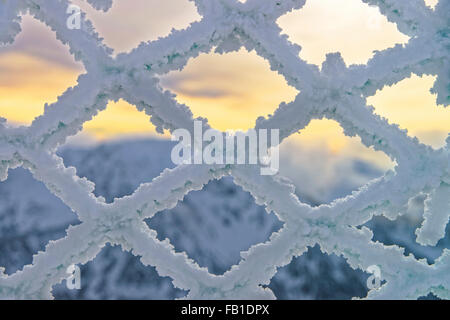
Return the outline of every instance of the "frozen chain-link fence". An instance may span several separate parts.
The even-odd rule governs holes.
[[[67,276],[66,268],[74,264],[83,264],[93,259],[107,243],[118,245],[140,257],[143,264],[155,266],[160,275],[172,277],[174,286],[189,291],[187,298],[198,299],[259,299],[274,298],[272,291],[265,287],[280,267],[306,252],[308,247],[319,244],[322,251],[343,256],[354,269],[379,268],[382,284],[369,291],[368,298],[416,298],[432,293],[441,298],[450,298],[450,251],[446,249],[433,265],[404,254],[402,248],[373,242],[371,230],[362,226],[375,215],[383,215],[391,219],[407,213],[408,201],[421,193],[427,195],[423,225],[417,231],[417,242],[433,246],[444,236],[450,213],[450,138],[445,147],[435,150],[409,137],[406,132],[376,115],[365,99],[385,86],[399,82],[412,74],[437,76],[433,90],[439,103],[448,106],[450,102],[450,0],[440,0],[434,10],[426,6],[423,0],[363,0],[368,4],[378,6],[381,12],[411,39],[408,44],[377,52],[367,65],[346,66],[339,54],[329,54],[321,69],[299,59],[299,48],[281,35],[275,19],[291,10],[303,7],[305,0],[247,0],[244,4],[234,0],[194,0],[203,19],[180,31],[173,31],[168,37],[142,44],[131,52],[112,57],[112,50],[105,46],[83,14],[81,30],[70,30],[66,25],[68,0],[7,0],[0,2],[0,43],[11,43],[20,31],[20,15],[27,12],[50,27],[60,41],[70,46],[71,53],[84,64],[87,73],[79,77],[77,86],[69,89],[52,105],[46,105],[45,112],[28,127],[12,128],[3,120],[0,124],[0,178],[5,181],[9,169],[23,166],[77,214],[82,223],[68,229],[66,238],[49,243],[45,250],[34,256],[32,264],[9,276],[0,271],[0,298],[52,299],[51,288]],[[55,152],[57,147],[81,130],[83,123],[91,119],[112,100],[124,99],[149,115],[158,132],[180,128],[193,129],[193,115],[187,107],[176,102],[173,93],[161,91],[156,76],[184,67],[188,60],[213,49],[221,53],[238,50],[242,46],[257,53],[269,61],[271,68],[283,75],[289,84],[300,91],[294,102],[281,105],[272,116],[257,119],[256,129],[280,129],[281,140],[306,127],[312,119],[330,118],[339,122],[348,136],[358,135],[364,144],[384,152],[397,162],[395,171],[371,182],[350,196],[327,205],[312,207],[299,201],[290,183],[277,176],[261,176],[258,166],[228,165],[182,165],[164,172],[150,183],[143,184],[131,195],[108,204],[103,198],[94,196],[94,183],[78,177],[74,168],[66,168]],[[191,190],[201,190],[210,180],[232,175],[235,182],[253,195],[257,203],[276,213],[285,226],[267,242],[257,245],[242,254],[242,261],[222,276],[214,276],[181,253],[176,253],[168,241],[158,241],[155,233],[143,221],[162,210],[172,208]],[[96,9],[107,10],[112,4],[112,0],[88,0]],[[205,128],[209,127],[206,119],[202,119]]]

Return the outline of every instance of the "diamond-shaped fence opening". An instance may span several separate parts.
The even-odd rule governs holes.
[[[91,28],[72,30],[66,27],[68,1],[20,0],[2,3],[0,42],[11,42],[17,34],[17,16],[26,11],[51,26],[61,41],[68,43],[76,58],[84,63],[87,73],[79,79],[77,86],[67,92],[29,127],[16,129],[0,124],[0,178],[7,179],[8,169],[24,165],[56,195],[77,214],[82,223],[70,229],[65,238],[51,244],[20,272],[10,276],[2,274],[0,280],[0,296],[6,298],[51,298],[52,286],[64,280],[67,266],[86,263],[95,258],[106,244],[118,245],[140,257],[143,264],[154,266],[160,276],[171,278],[175,287],[189,292],[187,298],[220,298],[249,299],[276,298],[267,286],[279,267],[287,265],[293,258],[306,252],[308,247],[319,245],[324,253],[342,255],[353,269],[375,270],[383,285],[369,291],[368,298],[418,298],[432,293],[441,298],[450,298],[448,266],[450,262],[450,251],[445,250],[433,265],[403,254],[401,248],[372,242],[372,233],[366,228],[357,228],[377,214],[394,219],[404,212],[409,200],[421,193],[427,193],[427,205],[424,211],[424,222],[417,232],[418,242],[434,245],[444,236],[448,220],[449,146],[435,150],[419,144],[397,128],[374,114],[364,99],[386,85],[392,85],[413,73],[438,75],[433,89],[438,93],[438,103],[449,105],[448,76],[448,1],[440,1],[433,12],[422,0],[403,2],[391,0],[363,0],[380,8],[380,12],[397,25],[399,31],[412,37],[408,44],[379,52],[365,65],[347,67],[339,54],[329,54],[320,70],[298,58],[299,48],[282,37],[275,21],[283,14],[304,5],[302,0],[261,1],[251,0],[241,3],[231,0],[194,0],[203,19],[184,30],[171,32],[170,36],[140,46],[130,53],[111,58],[111,50],[105,46]],[[258,166],[224,165],[182,165],[164,172],[150,183],[143,184],[131,195],[108,204],[94,196],[94,185],[85,179],[80,179],[73,169],[63,166],[62,160],[54,155],[55,149],[80,130],[83,124],[105,107],[108,101],[122,98],[147,113],[159,132],[180,128],[193,129],[192,112],[185,106],[179,105],[171,94],[160,90],[154,77],[184,67],[188,60],[219,45],[226,52],[235,50],[236,43],[267,59],[273,69],[283,75],[288,83],[300,92],[294,102],[282,105],[272,116],[257,119],[256,128],[280,128],[281,140],[306,127],[311,120],[325,117],[338,121],[347,135],[360,137],[363,144],[384,152],[398,163],[394,171],[372,182],[355,194],[332,204],[312,207],[299,201],[292,185],[280,176],[261,176]],[[156,233],[143,222],[160,211],[173,208],[189,191],[198,190],[211,181],[231,174],[235,183],[251,193],[257,203],[274,212],[285,225],[268,242],[255,246],[243,253],[241,262],[222,276],[213,275],[173,249],[168,241],[158,241]],[[111,2],[88,0],[98,7]]]
[[[142,42],[154,41],[161,37],[169,35],[172,29],[176,29],[180,30],[201,19],[194,4],[188,0],[172,0],[164,2],[152,0],[115,1],[109,11],[96,10],[83,0],[74,0],[73,3],[79,6],[84,12],[106,44],[112,48],[115,54],[128,52],[136,47]],[[147,10],[150,6],[153,10]],[[165,21],[164,25],[159,21]]]
[[[201,266],[208,268],[209,272],[219,275],[223,274],[233,266],[238,264],[241,259],[240,252],[248,250],[251,246],[268,241],[272,233],[277,231],[283,226],[273,213],[268,214],[263,206],[256,205],[251,195],[234,184],[231,178],[227,177],[209,183],[201,190],[190,193],[173,209],[160,212],[154,217],[148,220],[148,225],[158,233],[158,239],[163,240],[168,238],[178,252],[184,252]]]
[[[81,281],[80,290],[71,290],[67,288],[66,281],[54,286],[52,292],[55,298],[64,300],[71,299],[104,299],[108,300],[123,299],[140,299],[144,300],[151,299],[172,299],[181,298],[187,294],[181,290],[174,288],[169,278],[164,278],[159,276],[154,267],[144,266],[137,257],[128,252],[121,251],[121,247],[106,245],[94,260],[80,267]]]
[[[136,138],[159,138],[160,136],[156,131],[154,126],[150,123],[150,117],[143,112],[136,109],[136,107],[122,100],[116,102],[110,101],[105,109],[97,114],[92,120],[88,121],[83,124],[83,130],[75,136],[70,137],[69,144],[83,144],[83,138],[87,145],[91,144],[97,141],[101,142],[109,140],[122,140]]]
[[[416,230],[420,228],[423,222],[423,218],[417,220],[412,212],[408,212],[406,215],[398,218],[394,221],[392,221],[384,217],[375,217],[364,225],[373,231],[373,241],[377,241],[388,246],[395,245],[405,249],[403,254],[407,257],[410,253],[417,259],[426,259],[428,264],[434,264],[436,260],[440,257],[445,249],[450,249],[450,224],[447,225],[445,232],[445,236],[438,241],[435,246],[421,244],[417,242]],[[422,211],[423,209],[423,202],[422,204]]]
[[[195,116],[207,118],[212,127],[222,130],[246,130],[254,127],[256,119],[261,115],[272,114],[281,103],[287,103],[292,101],[298,93],[296,89],[288,85],[283,77],[270,69],[270,65],[254,52],[247,52],[244,48],[236,51],[225,54],[216,53],[202,54],[194,60],[190,60],[184,69],[180,71],[173,71],[161,77],[161,86],[176,94],[178,102],[188,105]],[[233,43],[238,50],[239,42]]]
[[[292,11],[279,18],[277,22],[283,33],[289,35],[289,40],[301,46],[300,57],[311,63],[321,65],[329,52],[340,52],[347,65],[365,63],[373,57],[374,51],[387,49],[393,47],[397,44],[406,44],[410,38],[398,31],[395,24],[391,22],[375,7],[371,7],[360,0],[335,1],[331,0],[318,0],[316,1],[306,1],[305,6],[300,9]],[[318,26],[312,29],[311,25]]]
[[[348,265],[344,259],[333,254],[329,255],[322,253],[319,247],[315,246],[299,257],[295,258],[287,265],[279,269],[271,281],[269,287],[278,299],[287,300],[293,300],[328,299],[337,300],[350,299],[354,297],[364,298],[368,293],[367,280],[370,275],[360,270],[354,270]]]
[[[20,26],[22,30],[18,35],[14,43],[0,47],[0,67],[1,71],[0,78],[0,116],[6,118],[10,124],[17,125],[30,124],[35,118],[44,112],[44,104],[55,102],[68,87],[77,85],[77,78],[84,72],[82,63],[77,63],[69,52],[69,48],[57,40],[54,32],[42,22],[35,19],[26,13],[21,18]],[[13,105],[17,107],[11,109]]]
[[[401,81],[391,87],[385,87],[375,95],[368,98],[368,103],[374,106],[376,114],[386,118],[391,123],[399,125],[401,129],[408,130],[408,135],[412,137],[417,137],[420,142],[431,146],[437,150],[445,146],[449,128],[450,118],[450,109],[446,108],[442,105],[436,105],[436,95],[430,92],[436,80],[436,76],[418,76],[413,73],[410,78]],[[434,123],[432,128],[426,128],[426,123]],[[404,117],[406,113],[409,117]]]
[[[137,139],[129,140],[126,139],[113,142],[104,143],[99,146],[90,147],[78,146],[75,144],[65,146],[59,150],[59,153],[64,160],[65,165],[77,168],[77,175],[95,183],[95,188],[94,192],[97,197],[104,197],[107,203],[112,203],[114,199],[123,197],[131,194],[143,183],[148,183],[158,176],[165,169],[174,167],[170,157],[171,151],[174,145],[171,141],[152,139],[141,140]]]
[[[19,168],[10,171],[8,180],[0,183],[0,223],[0,265],[5,268],[5,273],[9,275],[23,269],[24,265],[32,264],[33,256],[44,250],[48,242],[64,238],[68,227],[80,224],[75,214],[62,202],[48,191],[42,182],[37,182],[27,170]]]
[[[344,135],[342,128],[337,121],[325,120],[313,120],[306,128],[284,140],[280,146],[280,174],[289,178],[296,187],[296,194],[302,202],[315,206],[331,202],[349,195],[356,191],[374,179],[382,177],[388,170],[394,169],[395,165],[383,152],[374,150],[363,145],[358,137],[348,137]]]

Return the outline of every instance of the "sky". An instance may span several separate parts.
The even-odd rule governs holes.
[[[270,70],[269,63],[254,53],[242,51],[221,55],[213,53],[201,55],[188,63],[184,70],[172,72],[161,77],[161,85],[177,94],[177,100],[189,106],[195,116],[207,117],[211,125],[219,130],[236,129],[247,129],[253,127],[257,116],[272,114],[281,102],[291,102],[298,92],[287,84],[283,77]],[[0,117],[6,118],[11,125],[29,125],[34,118],[43,113],[45,103],[51,103],[70,86],[76,85],[78,76],[84,72],[84,68],[71,57],[67,47],[58,42],[49,28],[29,16],[24,16],[21,32],[12,46],[0,47]],[[307,0],[305,6],[280,18],[277,22],[290,40],[302,46],[300,57],[310,63],[321,65],[327,53],[340,51],[347,65],[367,63],[375,50],[382,50],[393,46],[398,43],[407,43],[408,38],[374,8],[370,7],[359,0]],[[127,52],[143,41],[153,40],[169,34],[172,28],[185,29],[190,23],[201,19],[192,3],[187,0],[116,0],[112,9],[106,13],[94,10],[82,0],[74,0],[87,14],[107,45],[113,48],[115,53]],[[435,78],[431,76],[419,77],[414,75],[391,87],[386,87],[368,99],[368,103],[375,107],[375,112],[409,131],[410,135],[436,148],[442,147],[450,130],[450,108],[436,105],[436,97],[429,92]],[[384,168],[393,165],[385,155],[362,146],[359,139],[345,137],[338,123],[328,120],[315,120],[299,134],[289,138],[284,144],[290,148],[309,150],[325,150],[330,157],[353,155],[369,160]],[[83,133],[73,141],[101,141],[133,136],[156,136],[155,130],[148,117],[123,101],[108,104],[107,109],[85,125]],[[434,5],[437,0],[427,0],[428,5]]]

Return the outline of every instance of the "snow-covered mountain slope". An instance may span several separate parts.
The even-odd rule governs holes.
[[[235,185],[230,177],[209,183],[202,191],[192,192],[172,210],[161,212],[147,221],[150,227],[157,231],[159,239],[169,238],[177,251],[184,251],[200,265],[206,267],[213,273],[221,274],[240,261],[240,251],[248,249],[251,245],[263,242],[282,225],[273,214],[268,214],[263,207],[256,205],[251,195]],[[47,190],[43,184],[34,180],[29,172],[23,169],[10,170],[8,181],[0,183],[0,265],[5,267],[7,275],[13,273],[32,261],[32,254],[43,249],[48,241],[63,237],[68,225],[78,223],[75,214]],[[96,184],[95,193],[110,202],[115,198],[130,194],[143,182],[149,182],[165,168],[173,166],[170,160],[170,153],[173,143],[162,140],[137,140],[110,143],[91,148],[70,147],[59,151],[66,165],[76,167],[79,176],[86,177]],[[111,299],[170,299],[183,296],[183,292],[174,288],[169,279],[159,277],[154,268],[143,266],[136,257],[118,247],[106,246],[97,257],[82,268],[82,290],[69,291],[63,283],[54,287],[55,298]],[[279,269],[270,286],[278,298],[285,299],[345,299],[355,296],[364,297],[367,291],[366,284],[368,273],[352,270],[341,257],[323,255],[316,246],[306,254],[293,260],[288,266]],[[393,223],[378,219],[368,224],[376,231],[375,238],[388,244],[400,243],[419,256],[433,260],[441,249],[431,249],[414,245],[414,228],[422,221],[403,219],[395,228]],[[380,174],[365,163],[353,167],[362,169],[355,174]],[[449,240],[447,236],[440,244],[440,248],[448,246]],[[344,185],[343,189],[354,190],[357,186]],[[302,199],[311,199],[309,195],[301,194]]]

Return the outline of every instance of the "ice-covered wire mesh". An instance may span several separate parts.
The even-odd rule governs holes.
[[[383,286],[369,291],[368,298],[418,298],[431,292],[441,298],[450,298],[450,251],[446,250],[433,264],[404,255],[401,247],[372,242],[372,231],[362,226],[376,214],[393,219],[406,212],[409,200],[420,194],[427,194],[423,224],[417,231],[417,242],[433,246],[444,236],[450,213],[450,138],[445,147],[435,150],[409,137],[406,132],[376,115],[365,99],[385,86],[394,84],[414,74],[437,76],[433,90],[439,103],[448,106],[450,101],[450,0],[441,0],[434,10],[426,6],[423,0],[362,0],[374,6],[410,38],[409,43],[378,52],[366,65],[346,66],[339,54],[329,54],[321,69],[298,58],[300,47],[289,42],[275,22],[278,17],[304,5],[305,0],[247,0],[244,4],[234,0],[194,0],[202,19],[181,31],[173,31],[168,37],[142,44],[128,54],[112,55],[112,50],[103,43],[83,13],[81,30],[66,27],[68,0],[8,0],[0,2],[0,43],[11,43],[20,31],[20,15],[27,12],[50,27],[61,42],[68,44],[74,57],[83,63],[87,72],[79,77],[77,86],[67,90],[54,104],[45,106],[45,112],[28,127],[11,128],[4,119],[0,123],[0,178],[5,181],[9,168],[25,167],[78,215],[81,224],[69,228],[66,237],[48,244],[45,250],[34,256],[32,264],[9,276],[0,270],[0,298],[52,299],[52,286],[64,280],[69,265],[83,264],[93,259],[107,243],[116,244],[140,257],[143,264],[155,266],[159,275],[171,277],[175,286],[189,291],[187,298],[198,299],[234,298],[255,299],[274,298],[272,291],[265,287],[280,267],[307,251],[307,247],[319,244],[322,251],[343,256],[351,267],[365,270],[374,264],[380,268]],[[277,176],[261,176],[258,166],[232,165],[182,165],[164,172],[150,183],[143,184],[132,194],[109,203],[93,194],[94,183],[78,177],[74,168],[66,168],[55,149],[82,129],[82,125],[106,107],[109,101],[123,99],[148,115],[159,132],[181,128],[193,130],[193,116],[188,107],[177,103],[173,94],[160,88],[157,76],[185,66],[188,60],[213,49],[221,53],[237,50],[242,47],[255,51],[300,92],[293,103],[282,104],[274,114],[257,120],[255,129],[280,129],[281,141],[307,126],[312,119],[328,118],[338,121],[348,136],[359,136],[364,144],[384,152],[397,162],[395,170],[369,183],[353,194],[330,204],[313,207],[299,201],[290,183]],[[242,254],[241,262],[223,275],[217,276],[200,267],[183,253],[176,253],[168,241],[160,241],[143,220],[162,210],[172,208],[190,191],[202,189],[210,180],[231,175],[236,183],[252,194],[257,203],[276,213],[285,226],[265,243],[254,246]],[[96,9],[108,10],[113,0],[88,0]],[[206,119],[202,119],[205,128],[209,127]]]

